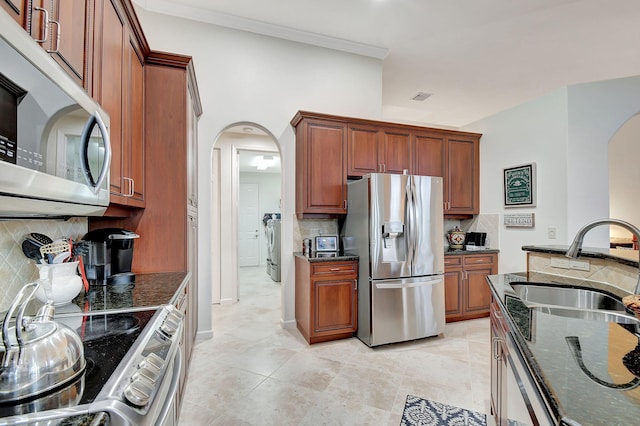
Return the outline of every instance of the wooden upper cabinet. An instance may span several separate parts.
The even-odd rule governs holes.
[[[363,176],[370,173],[375,173],[380,171],[380,164],[378,147],[379,143],[380,133],[378,127],[364,125],[350,124],[348,128],[348,163],[347,176]]]
[[[305,216],[310,217],[314,216],[319,217],[346,213],[347,190],[346,185],[346,163],[347,127],[346,123],[310,118],[306,118],[299,113],[291,123],[296,129],[296,214],[301,218]]]
[[[411,172],[411,137],[410,132],[399,128],[381,128],[373,125],[349,123],[348,150],[348,164],[347,175],[351,177],[359,177],[371,173],[394,173],[401,174],[406,170]]]
[[[412,173],[411,160],[411,136],[409,130],[388,128],[383,128],[380,148],[382,163],[382,172],[389,173],[401,174],[406,171]]]
[[[125,87],[123,91],[124,99],[124,123],[126,150],[130,155],[123,157],[123,178],[129,183],[127,203],[128,206],[141,207],[145,206],[144,190],[145,186],[144,159],[144,83],[143,60],[139,55],[135,39],[129,29],[126,38],[128,42],[126,52],[127,63],[125,68],[128,72],[128,77],[124,83]]]
[[[25,0],[0,0],[0,5],[20,26],[24,28],[25,24],[26,15],[25,10]]]
[[[451,136],[447,135],[446,140],[446,155],[445,195],[445,214],[463,214],[470,215],[479,214],[479,137]]]
[[[414,158],[413,174],[427,176],[434,176],[445,177],[445,139],[444,135],[428,133],[415,132],[413,136]]]
[[[91,2],[84,0],[32,0],[29,12],[29,17],[26,23],[26,29],[30,34],[80,86],[89,89],[91,64],[92,25],[93,15]]]
[[[346,178],[358,178],[370,173],[405,173],[427,176],[439,176],[443,178],[443,190],[444,214],[453,218],[466,218],[479,213],[479,146],[480,134],[367,120],[300,111],[290,123],[296,128],[296,195],[296,210],[299,217],[312,214],[341,215],[347,212],[342,203],[346,200]],[[341,144],[346,147],[341,157]]]
[[[112,0],[103,0],[101,7],[96,13],[96,47],[94,51],[94,61],[96,68],[94,74],[94,96],[109,115],[111,124],[110,133],[112,152],[110,182],[112,204],[130,207],[145,207],[144,191],[145,185],[144,176],[144,121],[143,117],[144,99],[144,58],[138,39],[129,22],[126,11],[119,2]]]
[[[413,132],[414,167],[413,173],[419,175],[443,177],[444,186],[443,191],[444,211],[445,215],[462,215],[467,216],[479,213],[479,135],[467,134],[462,133],[458,134],[433,132]]]
[[[112,153],[110,178],[111,196],[112,202],[121,203],[124,199],[124,189],[122,157],[123,147],[123,95],[122,91],[123,81],[125,42],[125,21],[122,15],[111,1],[105,0],[96,23],[96,28],[100,28],[100,39],[96,41],[97,47],[95,51],[97,69],[94,75],[96,79],[96,92],[94,96],[110,116],[110,137]]]

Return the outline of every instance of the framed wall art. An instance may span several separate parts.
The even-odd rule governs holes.
[[[536,207],[536,163],[526,164],[503,169],[504,195],[504,207]]]

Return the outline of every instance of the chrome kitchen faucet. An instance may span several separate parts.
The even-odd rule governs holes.
[[[580,254],[582,248],[584,236],[590,230],[601,225],[616,225],[624,228],[633,233],[636,239],[640,240],[640,229],[629,223],[618,219],[600,219],[587,224],[580,229],[576,235],[572,243],[566,253],[566,257],[573,258],[577,258]],[[638,280],[633,294],[640,294],[640,265],[639,263]]]

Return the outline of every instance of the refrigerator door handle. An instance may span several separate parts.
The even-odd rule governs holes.
[[[416,185],[414,178],[410,178],[411,182],[411,192],[412,196],[411,207],[413,210],[413,224],[416,231],[411,237],[412,239],[412,255],[411,253],[412,262],[415,263],[417,255],[419,240],[418,242],[419,235],[426,230],[420,229],[420,225],[422,225],[422,218],[420,210],[418,207],[418,203]],[[412,266],[412,272],[413,270],[413,264]]]
[[[414,237],[418,231],[414,227],[416,223],[415,217],[413,180],[410,175],[407,179],[406,190],[406,195],[407,201],[406,212],[408,228],[405,234],[407,245],[407,261],[410,266],[411,264],[411,273],[413,273],[414,256],[415,248],[415,242]]]
[[[375,283],[375,287],[379,289],[399,289],[406,288],[421,287],[433,285],[443,282],[444,278],[442,276],[437,278],[432,278],[421,280],[416,280],[412,282],[400,282],[396,281],[378,282]]]

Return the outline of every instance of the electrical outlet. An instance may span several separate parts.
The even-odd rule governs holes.
[[[555,227],[549,227],[548,230],[548,238],[551,239],[556,239],[557,237],[557,228]]]
[[[565,259],[557,258],[552,257],[550,260],[550,266],[553,267],[557,268],[568,269],[570,268],[569,263],[569,259]]]
[[[570,259],[569,264],[570,269],[578,270],[583,271],[587,271],[587,273],[590,269],[590,265],[588,261],[571,260]]]

